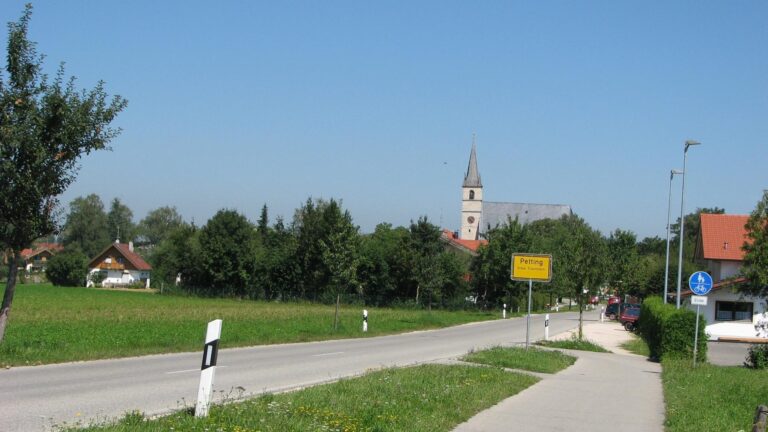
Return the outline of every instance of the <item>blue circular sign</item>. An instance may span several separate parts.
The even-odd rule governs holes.
[[[690,275],[689,282],[689,287],[694,294],[701,296],[707,295],[710,291],[712,289],[713,283],[712,277],[707,273],[702,271],[698,271]]]

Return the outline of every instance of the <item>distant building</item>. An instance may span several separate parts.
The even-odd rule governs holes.
[[[749,239],[745,226],[749,215],[700,214],[700,226],[695,254],[696,261],[704,263],[713,280],[713,288],[707,296],[707,305],[699,308],[707,321],[706,332],[709,338],[715,340],[753,338],[758,336],[755,325],[759,320],[767,319],[765,298],[754,297],[740,293],[737,287],[746,281],[739,276],[745,255],[742,247]],[[681,304],[693,311],[697,308],[690,304],[691,291],[686,289],[681,292]],[[682,282],[687,288],[687,281]]]
[[[110,287],[130,286],[140,284],[147,288],[150,288],[150,278],[152,267],[140,256],[134,252],[133,243],[122,244],[117,241],[105,249],[89,262],[88,286],[96,286],[95,279],[101,286]]]
[[[564,216],[570,216],[572,212],[570,205],[554,204],[540,204],[484,201],[483,187],[478,168],[475,142],[473,142],[467,170],[462,186],[461,229],[456,237],[460,240],[476,241],[482,239],[484,233],[493,228],[507,224],[509,220],[517,219],[519,223],[524,224],[544,219],[558,219]]]
[[[29,273],[43,271],[46,269],[48,260],[49,260],[63,249],[63,245],[56,243],[39,243],[33,248],[21,250],[21,256],[23,260],[24,269]]]

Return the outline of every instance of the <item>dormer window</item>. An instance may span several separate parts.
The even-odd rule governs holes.
[[[470,200],[474,200],[475,199],[475,195],[474,190],[470,190],[469,193],[469,198]]]

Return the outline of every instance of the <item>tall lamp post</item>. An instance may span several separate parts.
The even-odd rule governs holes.
[[[670,173],[669,187],[668,204],[667,233],[666,242],[665,276],[664,281],[664,294],[663,301],[666,305],[668,298],[668,286],[669,264],[670,238],[670,228],[671,206],[671,193],[672,181],[675,175],[683,174],[683,172],[678,170],[672,169]]]
[[[687,152],[690,146],[700,145],[702,143],[692,140],[685,141],[684,154],[684,161],[682,178],[681,201],[680,228],[679,235],[679,258],[677,280],[677,285],[676,306],[679,310],[681,303],[681,286],[682,278],[683,256],[684,221],[684,202],[685,182],[686,166]]]

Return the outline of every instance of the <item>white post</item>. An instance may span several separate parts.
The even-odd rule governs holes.
[[[697,348],[698,343],[698,339],[699,319],[700,305],[697,305],[696,317],[695,332],[694,342],[693,357],[693,367],[695,368],[696,366]]]
[[[218,347],[222,326],[222,320],[218,319],[208,323],[201,369],[201,377],[199,386],[197,403],[195,413],[195,417],[207,417],[212,394],[213,382],[216,368]]]
[[[365,308],[363,311],[363,325],[362,330],[363,332],[367,332],[368,330],[368,312]]]
[[[503,304],[502,317],[504,319],[506,319],[506,311],[507,307],[506,303]]]
[[[545,341],[549,340],[549,322],[550,316],[551,315],[547,314],[545,316],[545,320],[544,339]]]
[[[529,280],[528,304],[528,309],[526,325],[526,351],[529,347],[530,341],[530,330],[531,314],[532,292],[532,280]]]
[[[602,306],[601,305],[600,312],[600,321],[601,323],[604,322],[605,314],[605,308]]]

